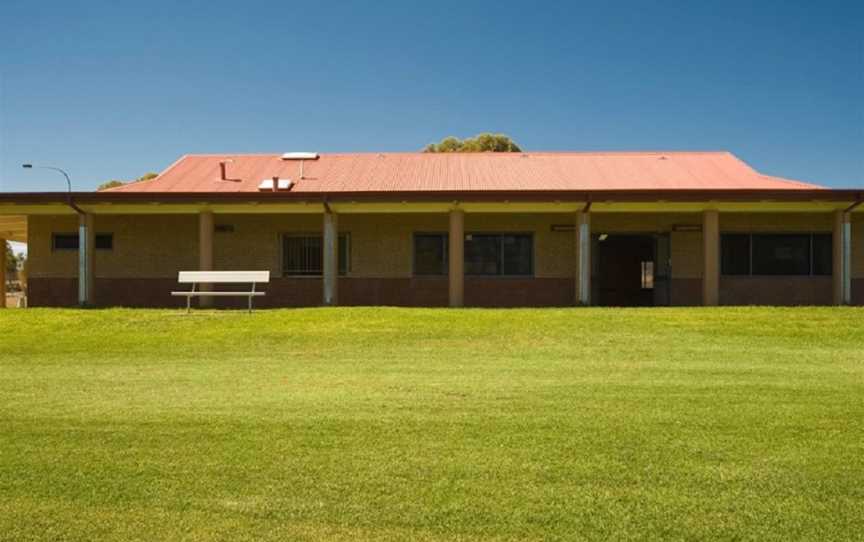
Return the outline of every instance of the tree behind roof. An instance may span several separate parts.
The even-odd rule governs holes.
[[[158,174],[154,172],[149,172],[136,179],[132,181],[111,180],[101,184],[97,187],[97,191],[100,191],[120,186],[122,186],[131,182],[138,182],[142,181],[149,180],[158,176]]]
[[[473,138],[468,138],[461,140],[453,136],[449,136],[443,139],[438,143],[431,143],[424,148],[423,152],[432,153],[463,152],[522,152],[521,148],[508,136],[504,134],[481,133]]]

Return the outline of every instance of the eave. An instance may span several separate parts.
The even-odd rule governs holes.
[[[353,213],[396,212],[444,212],[457,206],[471,212],[570,212],[582,209],[590,201],[592,212],[696,212],[709,208],[725,212],[825,212],[850,208],[864,199],[864,189],[780,189],[729,190],[679,189],[675,190],[539,191],[511,191],[309,192],[80,192],[71,194],[72,200],[86,211],[98,214],[160,214],[191,213],[204,209],[226,213],[321,213],[325,203],[338,212]],[[48,193],[0,193],[0,215],[71,214],[75,212],[67,205],[69,194],[52,192]],[[864,213],[864,206],[858,205],[853,212]]]

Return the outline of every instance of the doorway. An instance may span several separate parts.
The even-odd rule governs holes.
[[[600,234],[595,239],[596,255],[594,268],[597,306],[647,306],[668,305],[668,236],[648,234]]]

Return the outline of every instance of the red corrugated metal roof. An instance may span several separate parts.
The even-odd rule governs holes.
[[[271,177],[290,178],[294,183],[291,191],[296,193],[341,192],[426,192],[430,191],[647,190],[710,189],[714,190],[767,189],[789,190],[823,188],[815,185],[762,175],[729,152],[530,152],[526,153],[377,153],[321,154],[319,159],[304,161],[304,177],[300,179],[300,161],[283,160],[280,154],[185,155],[154,179],[131,184],[111,190],[115,192],[257,192],[260,181]],[[221,180],[220,164],[227,160],[227,180]]]

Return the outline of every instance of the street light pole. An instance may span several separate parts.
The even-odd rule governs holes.
[[[91,286],[92,280],[92,261],[91,254],[94,248],[90,246],[91,236],[88,231],[90,227],[87,213],[75,204],[73,200],[71,179],[67,172],[63,169],[51,166],[37,166],[27,163],[21,166],[26,169],[31,169],[35,167],[41,169],[47,169],[59,172],[65,177],[67,183],[68,205],[77,213],[79,220],[78,236],[79,236],[78,302],[80,306],[85,307],[91,302],[92,296]]]
[[[48,169],[60,172],[62,174],[63,174],[67,182],[68,191],[70,195],[72,191],[71,180],[67,172],[60,168],[55,167],[51,166],[35,166],[36,168],[43,169]],[[26,169],[30,169],[34,168],[34,164],[26,163],[21,166]]]

